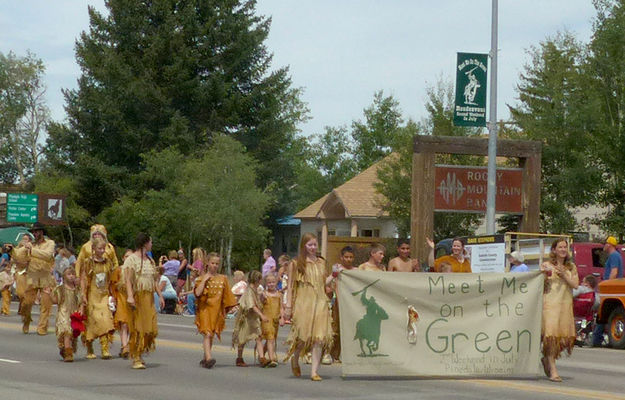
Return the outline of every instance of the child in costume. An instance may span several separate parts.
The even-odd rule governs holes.
[[[262,338],[266,340],[267,355],[268,367],[277,367],[276,341],[279,326],[284,325],[282,303],[282,295],[277,289],[278,278],[274,275],[268,275],[265,279],[265,283],[266,289],[261,296],[263,307],[263,312],[268,320],[261,323]]]
[[[237,305],[237,301],[231,290],[226,276],[219,274],[220,262],[220,256],[216,253],[210,253],[207,258],[207,264],[203,271],[202,275],[195,280],[194,291],[196,304],[195,323],[199,333],[203,335],[203,343],[204,357],[200,362],[200,366],[211,369],[217,362],[212,357],[211,352],[214,336],[216,336],[221,340],[220,335],[225,327],[225,316],[228,310]]]
[[[265,368],[270,362],[263,357],[263,348],[261,336],[261,321],[266,324],[270,320],[265,316],[261,310],[261,305],[258,293],[258,287],[263,276],[260,271],[255,270],[250,273],[248,287],[239,302],[239,311],[236,318],[233,333],[232,346],[238,348],[238,355],[236,361],[236,366],[243,367],[247,366],[243,359],[243,351],[246,343],[251,340],[256,340],[256,350],[259,356],[260,365]]]
[[[80,290],[76,284],[77,279],[73,267],[67,267],[63,273],[63,283],[59,285],[52,291],[48,288],[44,289],[50,296],[53,303],[58,305],[56,320],[56,334],[61,355],[65,362],[72,362],[77,343],[77,337],[74,336],[71,324],[71,315],[76,312],[83,312],[85,305],[81,297]]]
[[[10,311],[11,293],[11,287],[14,281],[10,271],[8,263],[0,273],[0,291],[2,299],[2,306],[0,311],[0,315],[9,315]]]
[[[160,305],[164,307],[164,301],[156,281],[157,274],[155,263],[150,256],[152,248],[152,240],[150,236],[144,233],[139,233],[135,240],[135,251],[127,257],[124,263],[122,273],[125,283],[127,295],[127,303],[132,309],[132,322],[129,326],[129,356],[133,359],[132,369],[146,369],[146,364],[141,355],[154,351],[158,334],[157,320],[153,292],[157,292]]]
[[[11,255],[11,262],[14,266],[14,277],[16,289],[16,294],[19,300],[19,306],[18,310],[21,309],[21,305],[24,297],[27,286],[27,280],[26,271],[30,257],[26,244],[28,243],[32,243],[32,238],[28,234],[24,234],[21,239],[17,247],[13,248]]]
[[[115,263],[106,255],[107,241],[97,235],[91,241],[92,248],[91,256],[83,260],[81,279],[81,294],[87,303],[86,343],[87,347],[87,359],[96,359],[93,349],[93,340],[100,339],[102,359],[112,359],[109,349],[109,345],[112,340],[114,330],[113,317],[109,305],[111,275]]]
[[[115,311],[113,316],[114,326],[119,333],[121,345],[119,356],[122,358],[127,359],[129,355],[129,325],[132,321],[132,311],[127,302],[127,295],[125,283],[122,274],[122,267],[114,269],[111,275],[111,290],[115,305]],[[132,254],[132,250],[127,249],[121,261],[123,262]]]

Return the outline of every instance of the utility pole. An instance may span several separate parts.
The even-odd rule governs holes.
[[[491,60],[490,71],[490,94],[489,117],[488,129],[489,133],[488,152],[488,171],[487,194],[486,227],[487,229],[487,234],[495,234],[496,188],[496,168],[497,146],[497,58],[498,36],[498,0],[492,0],[491,44],[490,56]]]

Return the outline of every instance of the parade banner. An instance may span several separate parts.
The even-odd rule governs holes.
[[[343,376],[431,377],[435,376],[524,377],[535,376],[539,373],[543,282],[540,272],[517,274],[491,273],[481,274],[447,273],[420,273],[345,271],[339,277],[339,304]]]
[[[487,76],[488,54],[461,53],[457,53],[456,80],[456,90],[453,122],[455,126],[477,126],[481,127],[486,126],[486,102]]]

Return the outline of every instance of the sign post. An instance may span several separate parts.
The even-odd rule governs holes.
[[[482,127],[486,126],[486,102],[488,54],[462,53],[457,53],[456,81],[456,90],[453,122],[455,126],[467,126]]]
[[[32,223],[37,222],[38,212],[38,194],[11,193],[7,193],[7,222],[26,223]]]

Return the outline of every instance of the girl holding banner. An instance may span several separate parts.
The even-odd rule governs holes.
[[[333,333],[331,324],[329,300],[325,292],[325,283],[327,276],[325,260],[317,255],[317,244],[316,235],[311,233],[305,233],[301,240],[297,259],[290,263],[288,270],[287,302],[285,308],[285,319],[292,318],[291,331],[287,340],[289,347],[286,358],[291,358],[291,366],[293,375],[297,377],[301,376],[301,371],[298,361],[301,354],[312,353],[311,380],[318,381],[323,380],[318,374],[323,349],[327,350],[332,346]]]
[[[562,382],[556,368],[556,360],[564,350],[570,355],[575,342],[576,334],[574,321],[572,289],[577,288],[579,280],[576,266],[571,261],[568,241],[562,237],[552,243],[549,261],[542,263],[541,270],[545,276],[545,288],[543,298],[542,337],[542,345],[543,357],[541,361],[546,375],[553,382]]]

